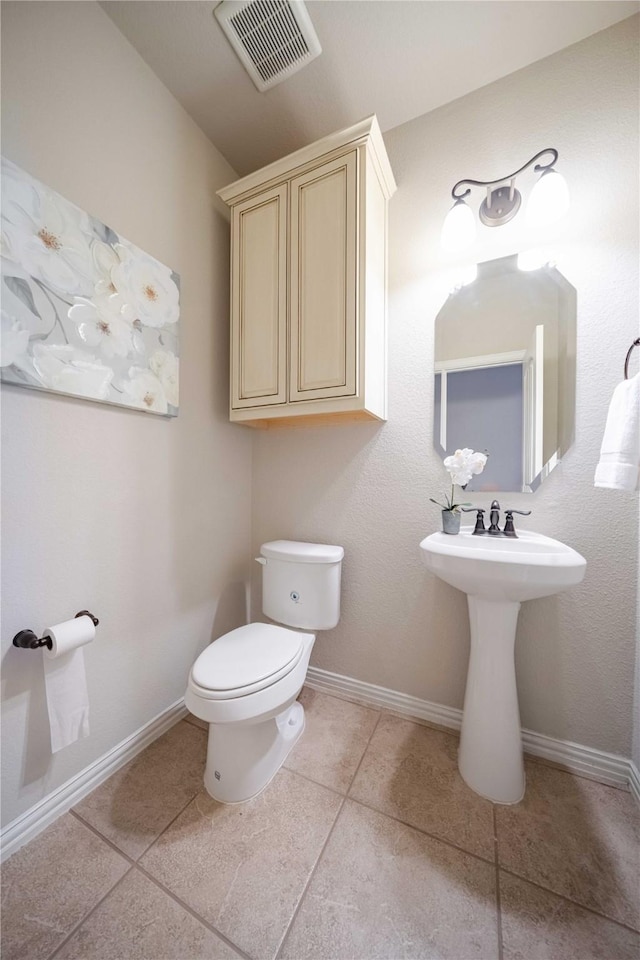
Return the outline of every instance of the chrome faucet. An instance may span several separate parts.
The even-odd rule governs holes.
[[[518,514],[526,516],[531,514],[531,511],[523,511],[509,508],[505,510],[505,524],[503,530],[499,529],[500,515],[500,506],[499,501],[495,500],[491,503],[489,516],[490,520],[490,525],[487,530],[484,525],[484,517],[485,509],[473,507],[466,508],[462,507],[463,512],[477,512],[476,525],[472,535],[483,535],[487,534],[494,536],[517,538],[513,520],[513,514]]]

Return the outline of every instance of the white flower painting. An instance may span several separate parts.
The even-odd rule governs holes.
[[[121,405],[166,416],[178,415],[178,380],[179,276],[7,160],[2,159],[0,376],[4,382]]]

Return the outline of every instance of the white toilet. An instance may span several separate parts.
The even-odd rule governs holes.
[[[269,618],[297,629],[258,622],[238,628],[217,639],[198,657],[191,670],[185,697],[186,706],[195,716],[209,723],[208,749],[204,780],[207,792],[217,800],[228,803],[245,801],[256,795],[269,783],[304,730],[304,709],[296,700],[304,682],[315,635],[301,630],[330,630],[339,622],[341,569],[344,552],[341,546],[281,540],[262,544],[259,561],[262,566],[262,610]]]

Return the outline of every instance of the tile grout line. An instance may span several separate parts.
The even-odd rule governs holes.
[[[138,863],[141,857],[145,855],[158,841],[184,812],[190,804],[194,801],[201,791],[202,790],[198,789],[171,820],[147,846],[139,855],[135,862]]]
[[[494,850],[494,858],[496,885],[497,924],[499,960],[503,960],[502,908],[501,904],[499,875],[501,870],[535,886],[616,925],[635,933],[640,932],[635,928],[557,893],[549,888],[533,882],[500,866],[499,860],[498,843],[497,813],[496,804],[492,803],[492,810]],[[440,836],[431,833],[401,818],[388,813],[353,797],[347,792],[347,799],[379,814],[400,823],[450,847],[461,853],[474,857],[484,863],[491,863],[483,857],[458,845]],[[350,792],[367,750],[383,714],[396,715],[390,711],[381,709],[375,726],[348,789]],[[542,765],[549,766],[569,776],[577,776],[582,779],[593,780],[589,777],[583,777],[568,770],[563,769],[553,764],[547,764],[543,758],[533,758],[534,762],[539,760]],[[411,718],[399,717],[412,722]],[[444,733],[454,733],[451,731],[443,730]]]
[[[595,909],[568,897],[552,889],[534,881],[503,866],[499,866],[500,871],[520,881],[530,885],[544,892],[548,893],[601,919],[612,923],[637,935],[640,935],[640,927],[636,928],[622,921],[613,918]]]
[[[359,763],[358,763],[345,792],[345,796],[348,797],[352,786],[363,763],[366,754],[382,718],[382,711],[379,711],[378,716],[362,753]]]
[[[47,958],[47,960],[53,960],[76,933],[120,884],[122,884],[132,871],[135,865],[132,862],[129,867],[121,877],[116,882],[80,920],[75,925],[62,941]]]
[[[383,714],[389,714],[389,710],[380,710],[379,715],[373,728],[356,769],[347,788],[347,792],[343,793],[309,776],[287,768],[286,769],[312,783],[323,787],[361,806],[417,831],[430,838],[443,843],[457,851],[475,858],[484,863],[494,862],[496,856],[490,859],[468,850],[439,835],[430,832],[413,824],[408,821],[380,809],[348,794],[356,778],[358,772],[364,760],[365,755],[378,726]]]
[[[457,851],[473,857],[484,863],[491,863],[492,861],[478,854],[461,847],[441,836],[433,834],[428,831],[413,824],[408,821],[380,809],[372,805],[354,797],[350,796],[348,791],[347,796],[351,801],[401,824],[417,831],[431,839],[441,842]],[[350,791],[356,778],[358,771],[364,760],[364,757],[383,714],[394,716],[396,715],[386,710],[382,709],[357,768],[348,789]],[[495,863],[495,821],[494,824],[494,855],[493,859]]]
[[[504,872],[585,910],[598,917],[613,923],[636,934],[640,933],[640,928],[636,928],[558,893],[551,889],[528,879],[500,865],[498,848],[497,805],[492,803],[494,842],[494,860],[496,871],[496,888],[498,919],[498,935],[499,959],[503,959],[502,914],[499,879],[500,871]],[[465,849],[442,837],[431,833],[406,821],[351,796],[347,792],[347,798],[353,802],[411,828],[462,853],[473,857],[485,863],[490,863],[484,857]],[[545,758],[527,757],[527,760],[549,767],[567,775],[595,782],[592,777],[585,776],[566,769],[552,762],[547,762]],[[422,724],[417,720],[380,708],[380,714],[365,749],[366,752],[383,713],[421,725],[437,727],[428,723]],[[358,771],[364,759],[364,752],[348,789],[350,791]],[[455,732],[442,728],[441,732],[456,736]],[[624,787],[613,787],[625,791]],[[613,785],[600,784],[605,787]]]
[[[73,809],[71,809],[67,812],[93,833],[113,850],[126,860],[128,861],[131,866],[134,866],[136,862],[134,858],[120,849],[114,842],[105,836],[94,826],[86,820],[78,813]]]
[[[460,853],[471,857],[487,865],[494,865],[495,853],[489,857],[478,854],[457,845],[453,842],[439,835],[430,832],[400,817],[382,810],[372,805],[354,797],[346,797],[353,802],[369,810],[412,829],[431,839],[444,844]]]
[[[143,867],[140,863],[119,849],[112,841],[105,837],[95,828],[74,811],[68,811],[76,817],[79,821],[117,853],[129,862],[130,868],[117,883],[116,887],[131,871],[131,867],[136,869],[208,929],[234,949],[241,956],[249,960],[248,955],[214,927],[166,887]],[[195,797],[179,812],[182,813]],[[78,926],[88,918],[88,913]],[[62,943],[56,950],[62,949]],[[147,847],[144,854],[151,848]],[[51,956],[48,960],[52,960]]]
[[[401,818],[391,814],[353,797],[346,797],[352,802],[410,828],[433,840],[440,842],[458,852],[471,857],[487,865],[495,862],[457,845],[441,836],[431,833]],[[524,876],[506,868],[498,863],[497,867],[499,871],[506,873],[545,892],[549,893],[602,919],[609,921],[638,935],[640,930],[561,894],[554,890],[533,881]]]
[[[289,773],[301,778],[315,786],[319,786],[340,797],[346,798],[346,793],[343,792],[334,787],[329,786],[321,781],[314,779],[308,775],[288,767],[283,764],[280,770],[285,770]]]
[[[197,790],[160,832],[138,855],[138,857],[133,857],[129,854],[124,853],[116,844],[103,834],[80,814],[73,809],[68,811],[86,826],[93,830],[96,834],[112,846],[116,850],[134,863],[137,863],[140,858],[145,855],[163,834],[167,831],[199,794],[201,790]]]
[[[139,861],[160,839],[200,794],[199,789],[139,855],[138,860],[128,855],[73,809],[69,811],[78,821],[112,849],[129,865],[125,872],[88,912],[81,918],[47,958],[51,960],[58,956],[65,946],[105,901],[135,869],[191,916],[241,957],[250,960],[248,955],[145,869]],[[280,957],[329,843],[343,813],[345,803],[349,800],[386,818],[395,821],[461,853],[486,863],[491,863],[482,856],[458,846],[454,843],[367,803],[349,796],[383,715],[397,716],[391,711],[379,707],[378,714],[359,761],[344,793],[295,770],[289,772],[329,791],[341,799],[334,820],[312,868],[294,911],[274,955],[274,960]],[[498,807],[492,803],[493,837],[493,862],[495,867],[497,922],[499,960],[504,956],[500,886],[501,872],[531,886],[634,934],[638,934],[638,929],[568,897],[511,870],[501,866],[498,836]],[[585,777],[539,758],[533,758],[533,762],[542,764],[570,776],[593,781],[591,777]],[[206,733],[198,723],[191,723],[186,716],[183,721]],[[400,716],[399,718],[422,725],[411,718]],[[361,704],[369,709],[376,709],[366,704]],[[450,732],[436,727],[441,733]]]
[[[180,722],[184,722],[188,723],[192,726],[203,731],[204,733],[208,732],[206,728],[202,727],[200,723],[193,722],[197,719],[192,714],[188,714],[188,715],[181,718]]]
[[[496,806],[493,803],[492,808],[494,839],[494,852],[495,872],[496,894],[497,930],[498,944],[498,954],[499,960],[503,960],[504,954],[501,899],[500,888],[500,875],[499,860],[498,841],[497,818]]]
[[[245,960],[251,960],[250,955],[243,950],[232,941],[173,892],[143,866],[136,862],[134,865],[135,870],[144,876],[184,910],[188,913],[228,946],[236,953]]]
[[[348,693],[340,689],[327,689],[323,686],[316,686],[316,680],[305,685],[310,689],[327,696],[349,703],[353,703],[371,710],[378,710],[388,715],[414,724],[432,729],[460,740],[460,727],[445,726],[441,723],[418,716],[374,702],[367,698]],[[535,763],[579,779],[585,780],[625,793],[633,793],[628,781],[609,782],[601,779],[596,775],[582,770],[570,768],[561,761],[554,760],[542,755],[531,753],[525,751],[524,757],[525,763],[530,762]]]
[[[297,916],[300,911],[305,898],[325,851],[337,824],[348,798],[348,792],[356,776],[379,723],[382,714],[379,711],[378,716],[363,750],[362,755],[348,786],[346,794],[342,795],[342,799],[335,818],[324,843],[301,894],[295,909],[282,937],[277,949],[274,960],[279,960],[283,948]]]
[[[274,956],[274,960],[279,960],[283,948],[297,916],[305,899],[308,890],[327,846],[333,833],[341,814],[347,799],[344,795],[342,798],[334,820],[318,856],[312,868],[307,881],[303,889],[295,909],[280,941]]]
[[[287,926],[280,942],[275,956],[278,957],[293,923],[301,907],[307,891],[343,809],[350,788],[364,759],[365,754],[374,735],[382,715],[382,711],[378,711],[378,716],[365,745],[360,760],[344,793],[303,774],[288,768],[283,763],[283,768],[295,776],[299,776],[309,782],[328,790],[341,799],[337,812],[326,839],[315,862],[290,921]],[[248,954],[241,950],[231,941],[192,910],[151,875],[145,869],[137,860],[135,866],[182,906],[208,927],[244,958],[250,959]],[[146,849],[145,853],[155,844],[161,835]]]
[[[547,768],[575,778],[597,784],[606,789],[612,789],[624,793],[632,793],[628,783],[619,782],[613,783],[605,782],[594,775],[579,771],[573,770],[564,765],[558,761],[551,760],[546,757],[540,756],[533,754],[524,753],[525,764],[530,763],[543,766]]]
[[[67,941],[120,882],[135,868],[152,882],[175,902],[246,960],[250,960],[249,956],[234,943],[180,899],[144,868],[139,861],[159,840],[201,792],[198,790],[185,804],[172,819],[138,856],[137,860],[127,854],[108,838],[73,809],[69,811],[75,818],[129,863],[130,867],[111,890],[84,916],[60,945],[56,949],[57,953]],[[290,770],[289,772],[301,777],[311,783],[321,786],[342,799],[332,825],[304,888],[297,906],[278,947],[279,952],[304,899],[305,894],[347,799],[347,794],[330,787],[302,774]],[[363,751],[359,762],[347,788],[348,792],[362,763],[366,752],[380,720],[382,713],[378,710],[378,715]],[[191,726],[202,729],[199,725],[192,722]],[[188,718],[183,718],[184,722],[190,723]],[[48,960],[54,960],[52,955]]]
[[[315,785],[320,786],[341,797],[348,798],[349,791],[364,759],[364,756],[372,739],[382,715],[380,711],[378,717],[363,749],[362,755],[349,782],[344,791],[332,786],[327,785],[325,782],[315,779],[309,775],[287,766],[286,760],[281,769],[285,769],[289,772],[301,777],[307,781]]]
[[[117,852],[133,864],[137,864],[137,859],[126,853],[97,828],[87,820],[72,806],[68,812],[105,842]],[[186,809],[199,793],[201,788],[198,788],[172,819],[148,845],[138,854],[138,859],[144,855]],[[185,718],[181,718],[174,726],[182,722],[187,722]],[[86,796],[92,796],[93,791]],[[198,729],[197,725],[190,724]]]

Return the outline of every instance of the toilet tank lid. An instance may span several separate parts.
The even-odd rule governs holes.
[[[342,561],[344,554],[344,549],[340,546],[334,545],[284,540],[278,540],[265,543],[261,547],[261,554],[264,558],[307,563],[332,563]]]

